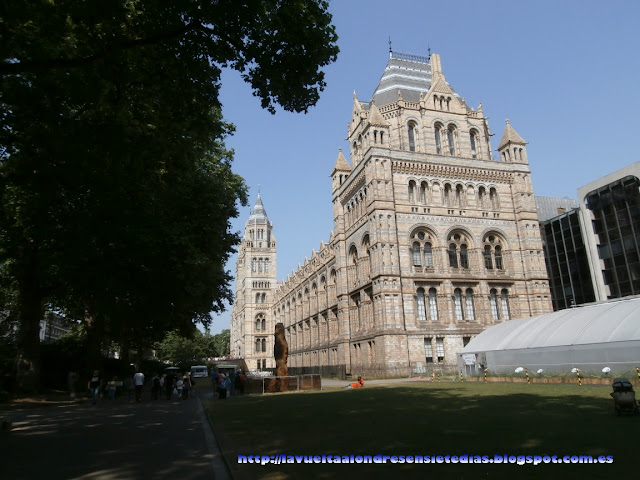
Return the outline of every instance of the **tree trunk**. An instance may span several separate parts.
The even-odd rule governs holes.
[[[18,280],[18,310],[19,325],[17,342],[18,346],[16,361],[16,383],[19,390],[28,393],[36,392],[41,388],[40,373],[40,322],[43,318],[44,312],[44,306],[43,297],[37,273],[37,267],[31,263],[22,273]]]
[[[87,333],[87,364],[89,371],[100,370],[102,365],[101,343],[100,338],[103,332],[98,318],[95,314],[93,304],[93,299],[89,299],[85,304],[84,320],[86,333]]]

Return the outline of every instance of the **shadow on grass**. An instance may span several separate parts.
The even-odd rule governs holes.
[[[228,402],[217,402],[208,406],[218,441],[238,478],[272,478],[277,479],[342,477],[353,474],[375,476],[400,474],[404,477],[440,474],[458,478],[549,478],[607,478],[635,467],[633,461],[637,448],[629,433],[640,426],[640,417],[615,417],[608,388],[559,385],[473,384],[443,383],[406,383],[389,386],[328,392],[286,394],[232,399]],[[451,464],[421,465],[383,465],[373,464],[351,465],[238,465],[238,455],[268,455],[281,453],[292,455],[464,455],[559,455],[614,455],[614,463],[603,465],[455,465]]]

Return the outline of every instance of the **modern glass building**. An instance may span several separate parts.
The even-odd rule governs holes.
[[[640,182],[637,176],[632,174],[623,176],[616,180],[589,191],[583,196],[584,207],[588,209],[599,261],[596,264],[605,287],[606,298],[616,298],[640,294]]]
[[[550,280],[550,286],[554,310],[560,310],[582,304],[596,301],[587,255],[580,224],[579,209],[574,209],[541,223],[541,229],[545,259]]]

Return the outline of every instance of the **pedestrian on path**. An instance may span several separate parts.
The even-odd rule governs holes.
[[[67,379],[68,387],[71,399],[76,397],[76,385],[78,381],[78,374],[74,371],[69,371],[68,374]]]
[[[188,397],[189,391],[192,385],[191,380],[189,374],[189,372],[184,372],[183,379],[183,384],[182,397],[185,401]]]
[[[118,377],[114,376],[112,380],[108,383],[108,388],[109,400],[112,401],[115,399],[116,392],[118,381]]]
[[[134,376],[133,381],[134,379],[135,390],[136,402],[141,402],[142,397],[142,393],[144,382],[145,377],[143,373],[141,372],[137,372]]]
[[[90,392],[91,399],[92,405],[96,405],[99,397],[101,382],[98,370],[95,370],[91,378],[88,383],[88,388]]]

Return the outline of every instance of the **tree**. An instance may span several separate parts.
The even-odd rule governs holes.
[[[15,317],[19,324],[20,365],[25,379],[37,377],[38,327],[47,300],[85,319],[90,351],[98,352],[98,339],[107,337],[142,348],[174,328],[187,331],[197,319],[208,324],[210,311],[220,310],[231,295],[225,261],[239,238],[229,230],[229,219],[237,215],[237,203],[247,202],[243,181],[231,171],[232,152],[225,150],[223,140],[234,128],[223,122],[218,97],[221,67],[236,68],[252,86],[263,107],[273,112],[279,103],[285,110],[300,112],[315,104],[325,85],[321,68],[336,59],[338,48],[326,1],[237,0],[154,2],[140,0],[93,2],[69,0],[62,2],[1,2],[0,14],[0,271],[15,288]]]
[[[190,336],[183,336],[177,331],[168,332],[162,340],[156,344],[156,355],[159,360],[171,362],[171,363],[184,365],[195,362],[199,362],[206,357],[217,357],[229,355],[229,348],[230,330],[224,330],[218,334],[202,333],[196,328]]]
[[[225,329],[218,334],[214,335],[214,340],[215,350],[216,354],[213,356],[226,356],[230,355],[230,329]]]

